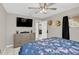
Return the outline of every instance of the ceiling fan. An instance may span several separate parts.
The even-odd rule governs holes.
[[[56,3],[39,3],[39,7],[28,7],[28,9],[39,9],[40,11],[38,12],[46,14],[47,12],[47,10],[56,10],[58,8],[50,8],[48,7],[52,5]],[[36,11],[36,13],[37,13],[37,12]]]

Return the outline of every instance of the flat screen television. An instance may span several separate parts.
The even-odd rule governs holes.
[[[17,17],[17,22],[16,20],[17,24],[16,26],[19,27],[32,27],[33,20],[32,19],[28,19],[19,17]]]

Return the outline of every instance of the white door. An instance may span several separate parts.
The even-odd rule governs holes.
[[[40,40],[46,38],[47,38],[47,21],[39,21],[41,22],[36,22],[36,31],[35,29],[36,34],[35,37],[36,35],[36,40]],[[41,28],[42,34],[39,34],[39,31]]]
[[[45,38],[47,38],[47,21],[42,21],[42,39]]]
[[[35,36],[37,41],[39,38],[39,31],[38,33],[39,27],[38,28],[39,24],[37,21],[36,23],[35,26],[36,24],[35,29]]]

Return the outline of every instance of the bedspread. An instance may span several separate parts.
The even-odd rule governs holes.
[[[19,54],[20,55],[79,55],[79,42],[74,41],[70,40],[62,39],[63,38],[51,37],[53,38],[49,38],[41,40],[34,41],[23,44],[20,49]]]

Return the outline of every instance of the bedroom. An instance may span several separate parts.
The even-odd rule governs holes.
[[[45,7],[43,2],[41,5],[44,7],[42,7],[41,8],[40,3],[2,3],[4,4],[0,4],[0,28],[1,26],[0,33],[1,31],[0,36],[1,36],[0,39],[0,53],[4,55],[15,55],[19,54],[19,50],[21,49],[19,49],[21,44],[24,44],[26,41],[25,39],[30,39],[26,42],[31,41],[33,40],[29,40],[31,39],[38,40],[36,41],[41,40],[44,38],[46,38],[57,37],[62,38],[62,21],[64,16],[68,16],[68,20],[70,20],[69,23],[69,31],[70,29],[69,34],[70,34],[69,36],[70,40],[72,40],[78,42],[79,42],[79,23],[78,25],[79,19],[79,3],[49,3],[51,4],[46,3]],[[16,24],[17,24],[17,17],[20,17],[24,19],[32,19],[33,23],[32,21],[32,27],[24,27],[20,26],[19,28]],[[18,39],[14,40],[17,35],[18,35],[19,38],[22,36],[24,35],[25,36],[20,39],[17,38]],[[20,37],[20,33],[22,33],[22,34]],[[45,10],[43,9],[48,8]],[[77,50],[79,47],[78,45]],[[18,43],[19,41],[21,43]],[[55,9],[56,7],[56,11]],[[31,36],[32,34],[32,38]],[[18,42],[16,42],[17,40]],[[14,48],[15,47],[17,48]]]

